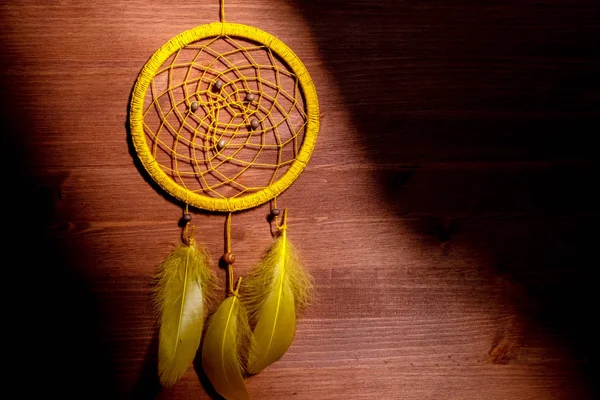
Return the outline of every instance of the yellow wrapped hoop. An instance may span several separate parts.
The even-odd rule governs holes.
[[[315,145],[320,125],[319,106],[315,87],[305,66],[289,47],[275,37],[259,29],[241,24],[219,22],[200,26],[184,32],[173,38],[156,51],[143,68],[136,82],[130,106],[130,125],[133,144],[143,166],[155,182],[169,194],[185,203],[198,208],[213,211],[236,211],[255,207],[276,197],[291,185],[303,170],[309,160]],[[289,167],[278,180],[259,190],[240,197],[224,198],[216,198],[194,192],[178,184],[159,166],[150,149],[145,136],[144,127],[144,101],[153,78],[164,62],[176,52],[195,41],[221,36],[227,36],[245,39],[264,45],[285,62],[292,73],[297,77],[300,89],[304,97],[304,102],[307,119],[303,142],[295,158]]]

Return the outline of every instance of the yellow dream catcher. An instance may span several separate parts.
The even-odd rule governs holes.
[[[132,140],[142,165],[155,182],[167,193],[184,204],[182,242],[161,265],[157,283],[156,298],[160,314],[158,369],[161,383],[168,387],[176,383],[191,365],[197,353],[201,356],[203,369],[214,389],[226,399],[249,399],[243,378],[257,373],[280,358],[288,349],[295,335],[297,313],[305,306],[310,296],[312,279],[299,262],[296,252],[287,237],[287,209],[277,210],[276,198],[293,183],[306,166],[314,147],[319,129],[319,108],[315,87],[303,63],[285,44],[273,36],[256,28],[224,21],[224,6],[221,0],[221,22],[200,26],[179,34],[157,50],[143,68],[136,82],[130,106],[130,123]],[[230,235],[232,213],[253,208],[268,202],[272,204],[271,214],[276,233],[272,244],[260,262],[244,280],[234,277]],[[211,257],[194,238],[190,207],[225,214],[225,253],[220,260],[226,271],[226,299],[213,310],[212,303],[217,285],[211,266]]]

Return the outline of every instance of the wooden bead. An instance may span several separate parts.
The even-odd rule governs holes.
[[[227,140],[225,139],[221,139],[217,144],[217,148],[219,151],[223,149],[227,144]]]
[[[190,104],[190,110],[193,112],[197,111],[199,107],[199,103],[195,101]]]
[[[218,91],[220,91],[221,90],[223,86],[223,82],[221,80],[217,80],[214,84],[214,88]]]
[[[249,93],[245,96],[245,102],[251,102],[255,100],[256,98],[255,94]]]
[[[234,253],[230,252],[223,254],[223,260],[229,264],[233,264],[235,261],[235,257]]]
[[[280,209],[276,208],[275,208],[271,210],[271,214],[274,216],[279,216],[281,212],[280,213]]]
[[[192,215],[188,213],[185,213],[182,218],[184,222],[188,223],[189,222],[192,220]]]
[[[255,118],[253,118],[250,122],[252,129],[258,129],[260,125],[258,120]]]

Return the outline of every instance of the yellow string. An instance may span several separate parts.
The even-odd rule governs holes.
[[[233,213],[229,212],[226,217],[225,232],[225,252],[230,254],[231,250],[231,220],[232,214]]]
[[[234,287],[234,270],[232,264],[225,258],[227,278],[226,280],[227,290],[227,296],[237,294],[237,287],[239,284]],[[225,256],[231,254],[231,219],[233,213],[229,212],[226,217],[225,230]]]
[[[195,225],[191,225],[191,233],[189,232],[189,228],[190,224],[188,221],[183,229],[182,236],[183,242],[189,246],[191,246],[194,242],[194,237]]]
[[[278,209],[277,204],[277,197],[274,197],[271,201],[271,209]],[[276,223],[275,224],[275,226],[278,226],[279,215],[272,215],[272,222]],[[273,235],[273,232],[272,233]]]
[[[281,231],[282,231],[287,229],[287,222],[288,210],[289,209],[285,208],[281,219],[281,224],[278,224],[276,221],[277,228]]]
[[[183,33],[163,45],[146,64],[136,83],[130,108],[130,120],[133,143],[142,163],[153,179],[171,195],[196,207],[214,211],[234,211],[254,207],[272,199],[288,187],[303,170],[313,151],[319,127],[319,107],[314,85],[304,65],[288,47],[276,38],[258,29],[243,25],[222,22],[201,26]],[[183,50],[198,52],[195,59],[206,53],[214,58],[205,66],[195,62],[176,62]],[[270,178],[263,183],[253,184],[249,178],[268,169]],[[265,150],[277,151],[277,162],[264,162],[260,157]],[[157,161],[157,153],[163,151],[172,159],[171,166]],[[217,52],[211,46],[219,41],[228,44],[232,50]],[[240,170],[231,176],[223,173],[220,168],[233,165]],[[154,111],[160,120],[158,128],[151,126],[148,118]],[[224,83],[223,88],[216,93],[210,90],[217,78]],[[269,63],[255,59],[253,55],[260,51],[267,55]],[[167,87],[163,90],[157,82],[157,76],[167,78]],[[259,121],[259,127],[249,132],[248,127],[254,117]],[[193,99],[199,104],[198,113],[188,111]],[[222,122],[223,115],[234,110],[235,118]],[[200,77],[190,78],[190,71],[199,69],[203,70]],[[187,71],[183,80],[173,78],[179,70]],[[206,86],[192,93],[188,91],[189,85]],[[189,187],[189,178],[196,179],[200,188]],[[242,96],[254,94],[257,100],[246,102]],[[220,140],[225,140],[226,153],[217,148]],[[275,77],[272,82],[264,77],[267,70]],[[224,21],[224,0],[221,4],[221,20]],[[184,98],[178,98],[174,93],[184,91]],[[274,138],[272,143],[266,143],[267,134]],[[246,57],[247,62],[239,62],[240,54]],[[255,71],[254,76],[245,76],[247,71]],[[276,59],[283,59],[286,69]],[[239,38],[247,40],[252,43],[241,43]],[[146,103],[147,95],[151,98],[150,105]],[[290,137],[282,137],[284,129]],[[181,166],[189,166],[188,170],[182,170]],[[237,57],[238,62],[228,61]],[[231,189],[232,194],[223,189]]]
[[[220,21],[223,23],[225,23],[225,15],[224,4],[225,0],[221,0],[220,5]]]

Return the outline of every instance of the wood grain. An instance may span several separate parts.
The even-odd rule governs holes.
[[[321,134],[309,167],[279,201],[290,210],[290,233],[316,280],[317,300],[299,323],[296,341],[284,358],[247,382],[251,395],[258,399],[589,399],[598,396],[594,365],[598,357],[595,321],[600,203],[596,138],[600,125],[600,2],[589,0],[416,2],[227,0],[226,19],[257,26],[284,40],[303,59],[316,84],[323,114]],[[12,343],[38,343],[29,351],[18,347],[13,369],[23,380],[22,397],[58,392],[62,398],[209,399],[193,368],[173,389],[161,391],[156,382],[156,332],[150,292],[154,269],[178,240],[180,207],[163,196],[138,169],[127,139],[127,109],[132,86],[141,67],[158,46],[183,30],[218,19],[218,2],[106,1],[88,2],[0,2],[0,74],[6,226],[11,237],[5,246],[24,257],[16,269],[8,268],[6,279],[30,280],[27,299],[35,305],[33,316],[17,306],[7,310],[19,328]],[[270,241],[265,206],[234,216],[232,236],[239,274],[246,273]],[[223,216],[197,214],[197,234],[217,256],[222,250]]]

